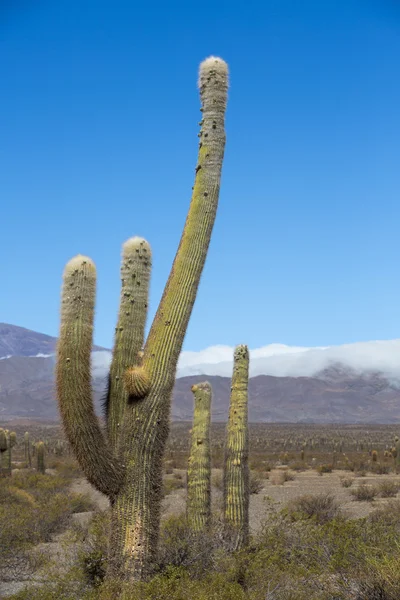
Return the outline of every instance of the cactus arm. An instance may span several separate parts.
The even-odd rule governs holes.
[[[224,465],[224,488],[223,492],[224,512],[224,519],[227,526],[234,534],[236,550],[247,543],[249,530],[249,482],[248,449],[249,444],[248,435],[248,390],[249,354],[247,346],[241,345],[235,348],[229,415],[227,428]]]
[[[108,433],[109,439],[113,447],[117,447],[118,434],[122,425],[124,411],[127,404],[129,395],[133,395],[134,385],[136,381],[142,394],[147,393],[150,381],[146,381],[146,375],[144,372],[141,378],[134,375],[140,375],[139,363],[140,359],[139,354],[142,350],[144,342],[144,333],[147,315],[149,286],[151,270],[151,250],[149,244],[143,239],[136,236],[126,241],[123,247],[121,270],[121,290],[119,316],[116,328],[106,407]]]
[[[191,436],[191,444],[187,475],[187,518],[189,526],[193,531],[202,531],[210,525],[211,517],[211,462],[210,439],[211,407],[212,390],[208,381],[192,386],[192,390],[194,397],[194,412]]]
[[[162,495],[162,459],[169,428],[170,403],[178,359],[195,299],[209,244],[217,209],[221,170],[225,144],[224,119],[228,82],[228,71],[226,63],[220,59],[211,58],[203,62],[200,67],[200,90],[203,114],[199,155],[191,203],[180,243],[164,292],[145,345],[142,367],[151,384],[150,390],[146,397],[128,405],[125,410],[124,421],[120,436],[120,445],[126,472],[124,483],[112,508],[111,526],[112,532],[107,576],[143,579],[151,570],[157,549]]]
[[[177,363],[195,299],[205,261],[217,210],[221,174],[225,143],[224,118],[226,106],[228,83],[228,67],[222,59],[211,57],[201,64],[200,69],[199,84],[203,115],[201,126],[199,154],[191,203],[181,239],[165,289],[149,333],[145,348],[144,364],[148,365],[153,385],[166,387],[174,381]]]
[[[91,357],[96,279],[95,265],[89,258],[78,255],[67,264],[65,269],[62,293],[61,324],[57,352],[56,382],[59,407],[65,432],[80,465],[89,481],[100,491],[112,497],[119,491],[123,477],[123,468],[114,456],[100,428],[93,406],[91,383]]]

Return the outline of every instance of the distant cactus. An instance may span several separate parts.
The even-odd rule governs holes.
[[[194,412],[187,477],[187,516],[189,527],[194,531],[201,531],[209,527],[211,516],[211,461],[210,438],[211,406],[212,389],[209,383],[205,382],[192,386],[192,391],[194,395]]]
[[[16,445],[17,441],[17,437],[16,432],[11,432],[10,435],[10,447],[12,448]]]
[[[0,428],[0,452],[2,453],[7,450],[7,439],[5,431],[3,428]]]
[[[12,461],[12,454],[10,437],[10,433],[8,430],[0,429],[0,463],[1,471],[2,475],[11,475]]]
[[[247,346],[241,345],[235,348],[229,415],[226,434],[223,486],[223,503],[224,521],[230,531],[234,533],[233,548],[238,549],[247,543],[249,531],[249,476],[248,453],[249,449],[248,426],[248,387],[249,365],[249,352]]]
[[[400,441],[398,437],[396,435],[395,442],[395,450],[396,468],[399,469],[400,467]],[[392,453],[393,455],[393,450]]]
[[[45,446],[44,444],[41,440],[37,445],[36,449],[37,451],[37,471],[42,474],[45,474]]]
[[[225,141],[224,123],[228,84],[228,70],[225,61],[211,56],[201,64],[199,82],[202,110],[199,151],[191,203],[181,239],[165,290],[146,341],[144,340],[151,262],[150,245],[141,238],[133,238],[124,244],[121,271],[122,286],[120,308],[116,330],[106,403],[107,432],[103,433],[94,411],[91,384],[91,357],[96,285],[96,268],[90,258],[78,255],[66,265],[63,281],[61,319],[56,372],[58,402],[66,436],[88,480],[99,490],[108,495],[112,503],[110,541],[106,577],[133,580],[144,579],[151,571],[157,554],[162,496],[162,462],[169,429],[170,405],[178,361],[206,258],[217,209]]]
[[[26,465],[30,468],[32,467],[31,452],[30,441],[28,432],[25,432],[24,437],[24,447],[25,461]]]
[[[378,458],[378,454],[376,450],[372,450],[371,454],[372,462],[377,462]]]

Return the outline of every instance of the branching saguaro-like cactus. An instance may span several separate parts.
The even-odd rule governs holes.
[[[199,82],[203,116],[201,122],[200,147],[191,204],[173,266],[146,342],[144,338],[151,264],[151,251],[146,241],[140,238],[131,238],[123,246],[121,302],[115,336],[106,405],[107,432],[102,431],[94,412],[91,388],[91,356],[96,280],[95,266],[89,258],[81,256],[74,257],[65,267],[62,297],[61,322],[57,362],[57,393],[64,429],[75,454],[88,479],[96,488],[109,496],[112,507],[107,577],[135,580],[142,579],[150,573],[157,551],[162,493],[162,460],[169,429],[170,404],[178,360],[195,299],[210,240],[217,209],[225,142],[224,121],[228,83],[227,64],[219,58],[211,57],[201,64]]]
[[[226,433],[223,484],[223,511],[226,528],[232,537],[233,543],[233,549],[238,549],[247,543],[249,531],[249,473],[248,458],[249,448],[248,425],[248,388],[249,366],[249,352],[247,346],[241,345],[235,348],[229,415]]]
[[[42,474],[45,474],[45,446],[44,444],[41,440],[37,445],[37,471]]]
[[[194,411],[190,450],[187,475],[187,518],[190,528],[194,531],[203,531],[210,525],[211,517],[211,457],[210,440],[211,406],[212,390],[208,381],[191,386],[194,397]]]

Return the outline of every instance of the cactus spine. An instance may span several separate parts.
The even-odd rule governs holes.
[[[194,531],[203,531],[209,526],[211,518],[211,462],[210,439],[211,407],[212,390],[208,381],[192,386],[192,391],[194,395],[194,413],[191,437],[191,444],[187,476],[187,517],[190,528]]]
[[[233,548],[238,549],[247,543],[249,531],[249,477],[248,454],[249,449],[248,428],[248,387],[249,365],[249,352],[247,346],[241,345],[235,348],[229,415],[226,436],[223,490],[223,503],[224,520],[228,530],[233,534]]]
[[[26,465],[30,468],[32,467],[31,452],[30,442],[29,433],[25,431],[24,438],[24,449],[25,461]]]
[[[41,440],[37,445],[37,471],[42,474],[45,474],[45,446],[44,444]]]
[[[90,363],[92,343],[96,277],[95,266],[89,258],[78,255],[68,263],[64,272],[61,318],[57,363],[57,395],[66,436],[89,481],[98,489],[108,495],[112,504],[111,527],[107,576],[133,580],[142,579],[149,573],[157,551],[162,493],[162,459],[169,428],[170,401],[175,378],[177,363],[192,310],[206,257],[217,209],[225,142],[224,121],[228,82],[227,64],[212,56],[201,64],[199,83],[203,115],[201,125],[199,154],[191,203],[178,250],[159,306],[147,339],[144,343],[151,261],[150,247],[144,239],[134,237],[124,245],[121,273],[122,277],[121,301],[116,331],[106,404],[107,432],[103,433],[95,416],[92,399]]]

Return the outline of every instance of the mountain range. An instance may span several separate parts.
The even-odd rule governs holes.
[[[275,344],[251,352],[251,366],[249,388],[249,421],[254,422],[351,423],[400,423],[400,340],[389,341],[352,344],[340,347],[308,348],[296,348]],[[0,421],[19,418],[59,420],[54,390],[54,375],[56,338],[13,325],[0,323]],[[171,415],[173,420],[191,421],[193,400],[191,390],[193,384],[206,379],[211,383],[213,390],[213,421],[225,421],[228,415],[232,348],[217,346],[198,353],[183,352],[178,367],[178,377],[174,388]],[[99,346],[93,346],[92,365],[94,399],[97,412],[101,415],[101,403],[105,390],[110,351]]]

